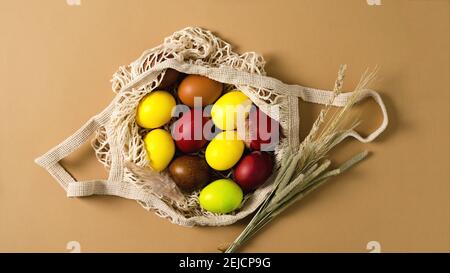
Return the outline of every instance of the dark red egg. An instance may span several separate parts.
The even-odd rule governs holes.
[[[255,189],[264,183],[271,175],[273,171],[274,163],[272,156],[268,152],[254,151],[248,155],[243,158],[238,164],[234,171],[234,176],[235,182],[239,184],[244,191],[250,191]]]
[[[248,134],[250,138],[248,146],[253,150],[259,150],[272,151],[278,143],[280,136],[280,126],[278,122],[265,114],[265,113],[258,108],[250,113],[249,118],[249,134]]]
[[[172,135],[176,145],[178,149],[182,152],[186,153],[190,153],[197,152],[205,146],[207,142],[206,137],[203,132],[204,125],[211,119],[203,116],[203,111],[200,109],[192,109],[183,114],[175,123],[172,130]]]

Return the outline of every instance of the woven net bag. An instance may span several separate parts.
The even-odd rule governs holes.
[[[280,123],[283,137],[275,149],[276,161],[280,161],[286,148],[299,146],[299,99],[312,103],[327,104],[334,95],[331,91],[320,90],[294,85],[287,85],[276,79],[267,77],[264,68],[265,62],[262,56],[252,52],[238,54],[233,51],[231,45],[219,38],[209,31],[200,28],[191,27],[178,31],[166,38],[162,44],[146,51],[136,60],[129,65],[120,67],[112,78],[112,89],[117,94],[109,106],[100,113],[92,118],[74,134],[42,156],[36,159],[36,163],[46,169],[60,184],[66,191],[68,197],[79,197],[95,195],[112,195],[135,200],[145,208],[177,224],[186,226],[201,225],[219,226],[231,224],[245,217],[256,210],[273,188],[273,177],[254,192],[246,195],[240,208],[231,214],[220,215],[211,213],[201,209],[198,202],[198,190],[185,195],[187,202],[183,203],[174,202],[154,193],[148,181],[143,181],[126,167],[126,162],[132,162],[138,166],[145,167],[148,161],[142,138],[145,131],[135,123],[136,109],[141,99],[160,85],[168,68],[174,69],[187,74],[199,74],[223,83],[226,90],[237,89],[246,94],[261,110]],[[63,167],[59,162],[90,139],[95,135],[92,144],[98,159],[109,171],[108,180],[76,181]],[[348,135],[364,142],[369,142],[376,138],[387,126],[387,115],[385,107],[378,93],[366,89],[359,98],[373,97],[380,107],[384,118],[381,127],[365,138],[353,131]],[[341,94],[332,101],[333,106],[343,106],[351,96],[351,92]],[[155,181],[170,179],[166,171],[154,176]],[[275,105],[280,111],[273,113],[268,110]]]

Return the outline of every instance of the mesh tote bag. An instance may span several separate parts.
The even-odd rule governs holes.
[[[171,179],[167,172],[155,173],[149,178],[143,179],[133,171],[128,162],[141,167],[147,166],[148,160],[142,137],[142,129],[135,122],[136,109],[141,99],[161,85],[166,74],[172,69],[188,74],[202,75],[224,84],[225,90],[238,89],[250,98],[253,103],[272,118],[279,122],[283,136],[275,149],[276,161],[280,161],[286,148],[299,146],[299,99],[308,102],[320,104],[327,104],[333,96],[333,92],[294,85],[285,84],[278,80],[267,76],[264,68],[265,62],[262,56],[252,52],[238,54],[233,51],[231,45],[219,38],[209,31],[200,28],[190,27],[179,31],[166,38],[162,44],[146,51],[137,59],[128,65],[120,67],[112,79],[112,88],[116,95],[112,102],[102,111],[94,116],[72,135],[42,156],[36,159],[36,163],[48,171],[67,193],[67,197],[82,197],[96,195],[111,195],[135,200],[146,209],[150,210],[174,223],[186,226],[201,225],[218,226],[231,224],[254,212],[270,192],[273,187],[273,177],[255,191],[245,195],[241,207],[232,213],[220,215],[205,211],[199,205],[198,198],[199,192],[184,193],[185,202],[171,200],[155,193],[155,185],[163,184]],[[60,161],[90,139],[98,160],[108,169],[109,173],[107,180],[78,181],[65,170]],[[375,139],[386,127],[388,123],[386,108],[379,94],[372,90],[364,90],[358,100],[372,98],[379,106],[383,115],[383,121],[379,128],[366,137],[361,136],[353,130],[348,136],[363,142],[369,142]],[[353,93],[349,92],[340,94],[331,103],[338,107],[344,106]],[[279,112],[270,113],[269,108],[277,105]]]

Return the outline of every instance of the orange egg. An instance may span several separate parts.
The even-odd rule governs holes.
[[[194,107],[194,98],[198,97],[202,99],[202,107],[214,103],[218,99],[222,92],[223,88],[223,84],[214,80],[208,78],[200,75],[189,75],[183,79],[178,88],[178,96],[183,104],[188,105],[186,106]]]

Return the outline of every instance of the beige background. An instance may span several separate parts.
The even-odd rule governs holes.
[[[232,241],[244,227],[248,220],[229,227],[211,228],[188,228],[177,226],[143,209],[133,201],[110,197],[67,199],[62,189],[46,172],[33,163],[33,159],[61,141],[84,123],[89,117],[103,109],[112,98],[109,79],[118,66],[134,60],[144,50],[160,43],[164,37],[185,26],[194,25],[210,29],[236,46],[239,51],[254,50],[266,56],[268,73],[286,82],[327,89],[332,87],[339,64],[346,62],[349,66],[345,88],[351,90],[366,67],[381,66],[380,78],[375,87],[386,101],[391,120],[387,131],[378,141],[365,145],[349,141],[337,150],[335,158],[339,161],[362,149],[369,149],[374,153],[368,160],[291,208],[256,237],[243,251],[333,252],[338,251],[367,252],[366,245],[369,241],[380,241],[382,251],[450,251],[449,124],[449,0],[382,0],[382,6],[369,6],[365,0],[242,1],[228,0],[205,1],[81,0],[81,6],[68,6],[65,0],[0,0],[0,117],[1,123],[0,146],[0,251],[43,251],[64,252],[68,241],[79,241],[82,251],[216,252],[217,245]],[[80,179],[106,177],[104,172],[87,146],[64,163]],[[364,123],[360,131],[367,133],[379,123],[380,115],[373,103],[365,103],[361,109]],[[302,103],[302,129],[307,130],[319,108]]]

